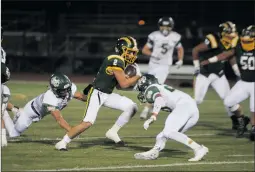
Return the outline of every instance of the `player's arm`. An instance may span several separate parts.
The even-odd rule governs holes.
[[[179,41],[176,45],[175,47],[177,51],[178,60],[175,64],[179,67],[182,66],[183,62],[184,53],[184,49],[181,43],[181,41]]]
[[[137,81],[141,76],[141,74],[139,74],[135,76],[130,78],[126,77],[126,76],[123,69],[119,68],[120,69],[115,68],[117,69],[113,69],[113,72],[117,80],[120,87],[123,88],[127,88],[135,84]]]
[[[144,55],[151,56],[152,55],[152,51],[151,50],[153,47],[154,43],[152,35],[149,35],[147,41],[147,42],[144,46],[142,50],[142,52]]]
[[[234,72],[236,76],[240,78],[241,76],[238,66],[236,60],[235,56],[232,56],[229,60],[230,65],[231,65]]]
[[[54,118],[58,124],[59,124],[61,128],[66,129],[64,130],[69,131],[71,128],[71,126],[66,122],[61,113],[60,110],[55,107],[50,105],[46,105],[44,103],[44,106],[46,106],[47,109]]]
[[[215,35],[209,34],[208,34],[205,39],[204,42],[202,42],[193,48],[192,51],[193,62],[195,69],[199,69],[200,68],[199,59],[199,53],[207,51],[211,49],[217,48],[218,46],[218,44],[215,37],[213,36]]]
[[[208,65],[210,63],[217,63],[215,62],[226,60],[234,56],[235,52],[235,49],[231,49],[227,51],[225,51],[215,56],[210,58],[207,60],[202,61],[201,64],[202,65]]]
[[[78,91],[77,90],[74,94],[74,98],[76,99],[84,102],[87,101],[87,95],[85,95]]]

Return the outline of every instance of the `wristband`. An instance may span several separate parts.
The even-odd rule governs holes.
[[[214,63],[218,61],[218,57],[216,56],[212,57],[207,60],[211,63]]]

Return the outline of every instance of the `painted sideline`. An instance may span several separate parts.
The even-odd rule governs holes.
[[[218,161],[214,162],[206,162],[188,163],[176,163],[170,164],[152,165],[143,165],[125,166],[113,166],[103,167],[85,168],[76,168],[58,169],[40,170],[25,170],[28,171],[47,172],[62,171],[80,171],[97,170],[108,170],[121,169],[125,169],[142,168],[149,168],[166,167],[170,167],[187,166],[204,165],[220,165],[225,164],[223,165],[230,164],[251,164],[255,162],[253,161]]]

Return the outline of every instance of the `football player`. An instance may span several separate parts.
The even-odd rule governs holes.
[[[225,106],[232,107],[236,104],[241,102],[249,97],[250,99],[251,122],[252,127],[250,134],[250,140],[255,141],[255,113],[254,104],[255,74],[255,25],[251,25],[243,30],[241,36],[236,48],[222,53],[216,56],[212,57],[204,61],[200,64],[206,66],[214,63],[231,58],[236,61],[240,70],[241,78],[233,87],[230,92],[227,96],[224,101]],[[241,110],[239,105],[239,108],[230,108],[233,112],[241,114]],[[238,135],[242,135],[246,129],[243,127],[241,127]],[[242,122],[242,126],[248,124]]]
[[[75,84],[71,82],[69,78],[65,75],[60,73],[56,73],[51,75],[49,83],[49,89],[45,92],[34,98],[25,105],[22,111],[19,111],[14,117],[13,121],[9,118],[4,118],[5,122],[5,125],[10,137],[15,137],[20,136],[20,134],[24,132],[33,122],[38,122],[47,115],[51,114],[60,126],[67,131],[68,131],[72,128],[64,119],[61,114],[61,110],[67,106],[69,101],[73,98],[83,101],[86,101],[86,96],[81,93],[77,91],[77,88]]]
[[[200,66],[200,61],[205,60],[218,54],[224,51],[229,50],[235,48],[239,38],[238,35],[235,24],[229,21],[226,22],[219,25],[220,31],[218,34],[208,34],[203,42],[198,45],[194,47],[192,53],[195,70],[194,93],[194,97],[198,105],[202,103],[210,84],[222,100],[224,100],[230,91],[230,87],[228,82],[224,73],[224,62],[218,62],[204,66]],[[238,119],[246,122],[246,123],[250,120],[241,114],[233,114],[228,106],[225,106],[228,115],[232,121],[232,129],[237,129],[239,125]],[[233,70],[237,76],[240,76],[240,72],[236,64],[231,60]],[[235,109],[240,106],[237,104],[230,108]]]
[[[169,73],[169,66],[171,66],[173,62],[173,55],[174,49],[177,49],[178,59],[179,60],[175,63],[178,68],[183,64],[184,49],[181,43],[181,35],[173,30],[174,26],[174,20],[170,17],[163,17],[159,19],[158,24],[159,30],[157,31],[152,32],[148,37],[148,41],[147,42],[144,46],[142,52],[145,55],[150,56],[148,71],[148,73],[154,75],[158,80],[160,84],[166,83],[165,82]],[[151,109],[151,105],[147,104],[140,115],[141,120],[142,119],[146,119],[148,114]]]
[[[6,131],[5,126],[5,122],[4,118],[7,117],[11,118],[10,117],[8,111],[12,111],[14,114],[18,112],[19,108],[15,106],[9,102],[10,95],[10,91],[8,87],[4,84],[9,81],[10,77],[10,73],[9,69],[6,65],[6,54],[4,50],[1,45],[1,145],[2,147],[7,146]],[[3,39],[3,29],[1,26],[1,43]]]
[[[137,106],[135,102],[128,98],[115,93],[113,93],[113,89],[118,85],[122,88],[127,88],[135,84],[140,77],[141,73],[138,66],[135,63],[136,69],[136,75],[132,77],[126,77],[124,71],[125,67],[129,64],[134,64],[137,57],[138,50],[136,41],[133,37],[129,36],[118,38],[115,50],[117,54],[106,57],[101,66],[93,82],[90,86],[88,94],[88,99],[85,110],[83,121],[79,124],[71,129],[63,138],[62,140],[55,145],[56,149],[61,150],[67,150],[67,144],[71,142],[71,140],[86,130],[94,124],[99,110],[101,106],[103,106],[123,111],[119,117],[114,125],[106,133],[106,137],[114,142],[119,145],[124,145],[124,142],[120,139],[118,135],[118,131],[133,117],[137,110]]]
[[[144,122],[144,129],[147,130],[152,123],[156,121],[158,115],[161,109],[167,110],[171,112],[166,119],[164,129],[157,135],[156,139],[156,143],[154,147],[150,150],[146,152],[138,153],[134,155],[136,159],[155,159],[159,156],[159,152],[164,149],[166,143],[168,139],[172,139],[176,141],[184,144],[194,150],[195,156],[188,161],[198,161],[202,159],[209,151],[207,147],[200,145],[184,134],[184,132],[194,126],[197,122],[199,118],[199,111],[196,102],[187,94],[181,91],[175,89],[167,85],[158,84],[157,80],[154,76],[149,74],[145,74],[142,78],[138,80],[137,86],[138,92],[139,90],[138,98],[142,103],[147,102],[153,105],[152,115],[148,120]]]

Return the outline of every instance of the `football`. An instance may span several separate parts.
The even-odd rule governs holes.
[[[132,65],[128,65],[125,69],[124,71],[126,75],[129,75],[127,76],[132,77],[136,75],[136,68]]]

